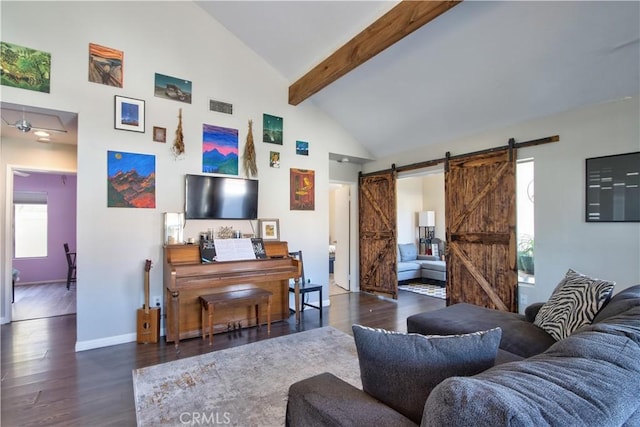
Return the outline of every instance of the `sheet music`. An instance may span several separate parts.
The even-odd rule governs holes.
[[[216,261],[232,261],[241,260],[256,259],[252,242],[250,238],[243,238],[239,239],[214,239],[214,243],[216,252]]]

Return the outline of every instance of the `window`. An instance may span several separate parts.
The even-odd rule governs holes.
[[[14,258],[20,258],[47,257],[48,216],[47,193],[39,192],[15,192],[14,195]]]
[[[520,282],[535,284],[534,277],[534,163],[533,159],[525,159],[518,162],[516,168],[517,213],[518,271],[518,277]]]

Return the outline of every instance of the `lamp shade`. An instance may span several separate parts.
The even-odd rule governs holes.
[[[422,211],[424,212],[419,212],[419,218],[418,222],[420,227],[435,227],[435,212],[433,211]]]

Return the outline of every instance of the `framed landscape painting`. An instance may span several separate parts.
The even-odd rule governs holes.
[[[155,72],[154,96],[186,103],[191,104],[192,92],[192,81],[181,79],[161,74]]]
[[[155,187],[155,156],[151,155],[113,151],[107,151],[107,184],[108,188],[107,197],[107,207],[156,208]]]
[[[263,114],[263,142],[276,144],[283,145],[283,119],[279,117],[268,114]]]
[[[202,172],[207,173],[217,173],[231,175],[238,175],[238,130],[230,128],[221,127],[207,124],[203,124],[202,163]]]

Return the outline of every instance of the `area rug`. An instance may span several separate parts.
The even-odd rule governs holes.
[[[442,299],[446,299],[446,288],[440,286],[429,284],[412,283],[405,285],[399,285],[398,289],[412,292],[433,297]]]
[[[238,426],[284,426],[288,390],[290,385],[300,380],[328,371],[361,389],[359,365],[353,337],[332,327],[325,327],[261,341],[149,367],[133,370],[133,381],[137,426],[150,426],[215,425],[222,424]]]

